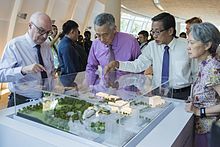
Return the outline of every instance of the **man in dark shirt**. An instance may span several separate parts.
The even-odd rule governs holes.
[[[69,20],[63,24],[63,31],[61,36],[63,36],[63,37],[60,41],[59,45],[58,46],[58,51],[60,62],[61,71],[61,75],[64,75],[79,72],[85,70],[85,65],[86,60],[84,59],[83,55],[86,55],[86,53],[84,54],[80,53],[84,51],[84,49],[78,45],[77,44],[76,42],[78,38],[78,24],[75,22],[71,20]]]
[[[92,44],[91,37],[91,32],[89,31],[85,31],[84,34],[84,38],[85,36],[84,41],[84,47],[87,54],[88,56],[89,54],[89,52]]]

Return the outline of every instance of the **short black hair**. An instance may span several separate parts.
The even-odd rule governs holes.
[[[56,25],[52,24],[52,27],[54,27],[58,28]]]
[[[143,30],[139,32],[138,35],[142,34],[143,36],[148,37],[149,35],[148,31],[144,30]]]
[[[181,32],[179,35],[179,37],[180,37],[187,38],[187,34],[185,32]],[[183,36],[184,36],[185,37],[183,37]]]
[[[69,20],[67,21],[63,24],[62,29],[64,34],[68,34],[72,29],[78,29],[79,25],[74,21],[73,20]]]
[[[176,35],[176,26],[175,17],[169,13],[165,12],[161,13],[155,16],[150,20],[155,21],[161,21],[163,24],[164,29],[166,29],[173,28],[174,30],[173,36],[175,37]]]
[[[91,32],[87,30],[87,31],[84,32],[84,36],[88,36],[87,35],[91,36]]]
[[[73,29],[78,29],[79,25],[74,21],[73,20],[69,20],[65,22],[62,27],[62,33],[59,35],[60,39],[61,39]]]

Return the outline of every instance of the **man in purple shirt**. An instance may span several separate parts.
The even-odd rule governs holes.
[[[90,51],[88,59],[88,63],[86,69],[87,73],[94,74],[97,70],[99,65],[101,66],[102,70],[102,75],[104,72],[104,68],[110,61],[111,56],[113,55],[114,60],[125,61],[132,61],[136,59],[141,53],[139,45],[136,39],[136,38],[131,35],[125,33],[119,32],[116,31],[115,18],[110,14],[106,13],[102,13],[97,16],[96,17],[94,23],[94,28],[96,33],[97,39],[93,41]]]
[[[113,51],[115,56],[115,60],[126,61],[132,61],[136,59],[140,54],[140,48],[138,43],[136,39],[131,35],[125,33],[119,32],[116,31],[115,21],[114,17],[110,14],[106,13],[100,13],[95,19],[94,23],[94,27],[98,39],[94,40],[91,47],[88,59],[87,70],[95,71],[98,69],[98,65],[101,65],[102,69],[109,63],[108,59],[110,51],[109,50],[109,46],[112,46]]]

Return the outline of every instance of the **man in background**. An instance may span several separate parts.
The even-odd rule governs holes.
[[[87,54],[88,56],[89,54],[89,52],[92,44],[91,37],[91,32],[87,30],[87,31],[84,32],[84,47]]]
[[[142,50],[148,43],[148,39],[149,33],[147,31],[143,30],[138,33],[138,37],[140,44],[140,46],[141,52]]]
[[[185,32],[181,32],[179,35],[179,37],[183,38],[187,38],[187,34]]]
[[[149,41],[148,40],[149,33],[147,31],[143,30],[139,32],[138,35],[138,40],[139,38],[141,53],[143,50],[147,45]],[[146,75],[152,75],[153,74],[153,70],[151,65],[150,67],[145,70],[144,73]]]
[[[193,24],[198,23],[202,23],[202,20],[198,17],[193,17],[185,21],[186,25],[186,34],[188,35],[190,31],[190,26]]]

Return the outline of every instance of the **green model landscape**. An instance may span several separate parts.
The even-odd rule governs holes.
[[[93,106],[94,105],[83,100],[76,99],[71,97],[66,97],[64,98],[57,98],[58,102],[58,103],[55,108],[56,109],[51,110],[43,111],[43,104],[41,103],[35,105],[31,105],[19,110],[18,115],[32,120],[60,129],[64,131],[68,131],[69,129],[68,123],[71,119],[72,117],[72,121],[77,120],[82,120],[82,115],[87,108],[91,106]],[[73,112],[72,115],[69,115],[68,112]]]

